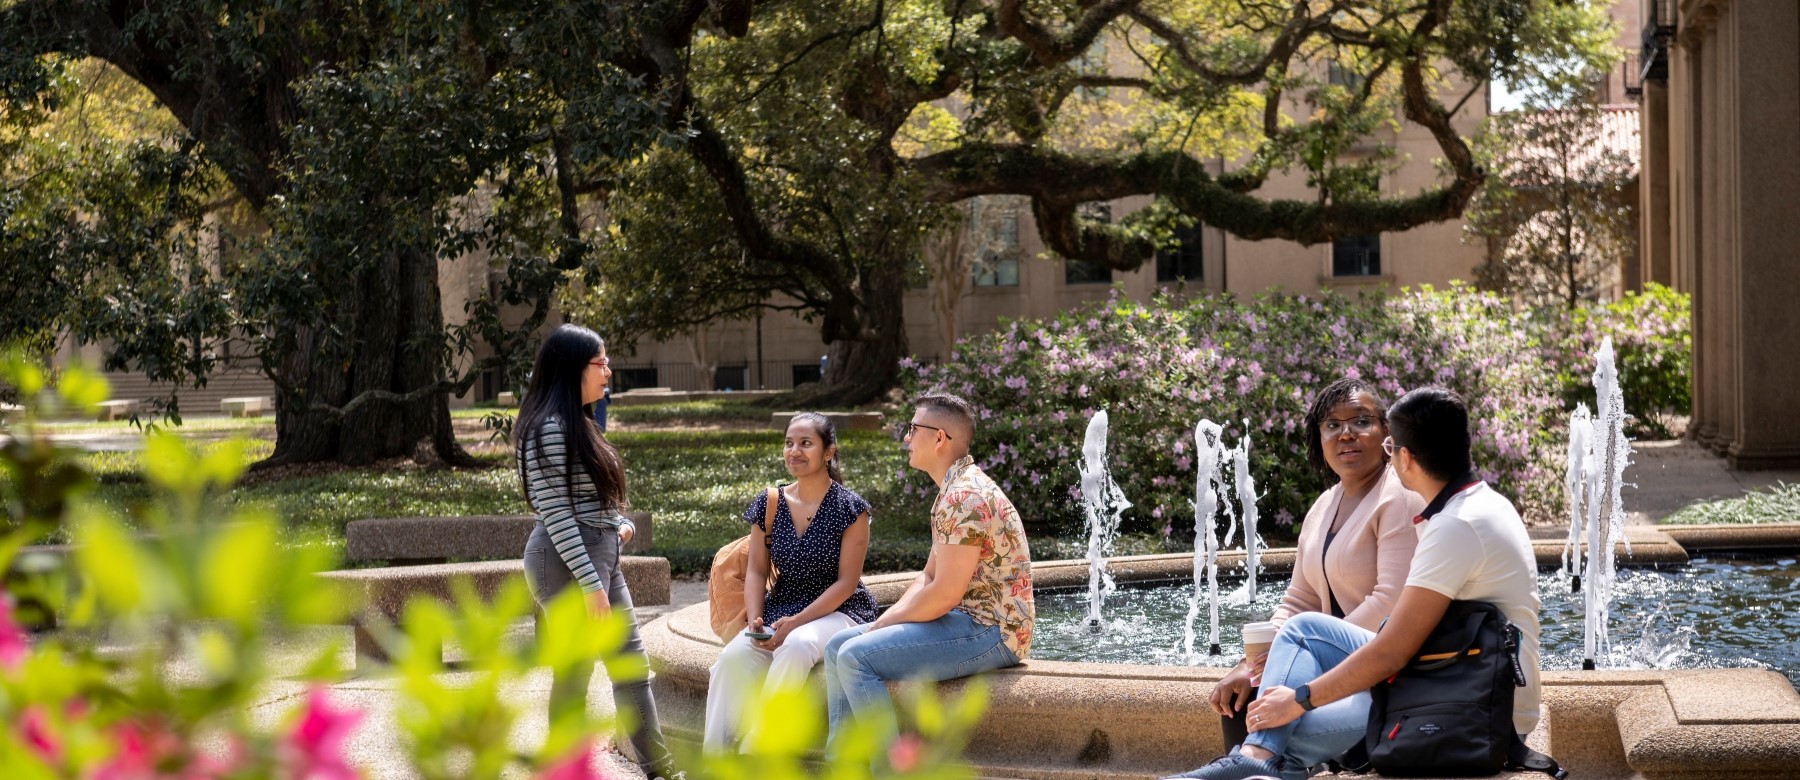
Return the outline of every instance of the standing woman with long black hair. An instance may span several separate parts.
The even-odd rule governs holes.
[[[609,385],[611,371],[602,338],[586,328],[564,324],[551,333],[540,347],[515,429],[516,453],[526,497],[538,519],[524,550],[524,572],[536,602],[544,606],[572,582],[582,588],[590,616],[599,617],[619,608],[630,614],[634,606],[619,564],[622,547],[636,530],[623,513],[626,507],[626,480],[622,459],[594,422],[588,410]],[[615,706],[631,709],[636,726],[627,738],[647,778],[671,777],[668,751],[660,727],[649,678],[613,682]],[[552,712],[572,700],[585,707],[591,669],[586,674],[552,679]],[[621,654],[641,656],[649,667],[634,620]]]

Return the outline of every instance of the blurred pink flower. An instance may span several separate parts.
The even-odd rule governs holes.
[[[538,776],[539,780],[605,780],[605,775],[593,769],[594,747],[591,740],[585,740],[571,752],[546,768]]]
[[[50,763],[60,762],[61,746],[49,727],[42,709],[36,706],[30,706],[25,708],[21,715],[19,725],[20,736],[25,746],[43,760]]]
[[[0,668],[15,669],[22,663],[29,649],[27,639],[23,631],[13,619],[11,601],[4,593],[0,591]]]
[[[343,751],[347,739],[364,714],[356,709],[333,709],[327,699],[325,686],[315,686],[308,694],[305,710],[292,733],[287,736],[282,747],[283,760],[296,780],[356,780],[359,774],[346,763]]]
[[[918,768],[923,754],[923,742],[918,736],[911,734],[905,734],[896,739],[888,748],[888,763],[893,770],[898,773],[905,773],[913,771]]]

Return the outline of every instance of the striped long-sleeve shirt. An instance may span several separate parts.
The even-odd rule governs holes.
[[[625,528],[633,525],[618,509],[603,503],[588,471],[579,464],[577,451],[566,446],[561,421],[549,416],[542,424],[536,434],[529,436],[519,451],[531,505],[549,535],[556,550],[584,592],[593,592],[605,588],[582,540],[579,526]]]

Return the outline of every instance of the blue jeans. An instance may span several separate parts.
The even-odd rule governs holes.
[[[999,627],[979,625],[963,612],[955,609],[930,622],[897,624],[871,633],[871,624],[859,625],[839,632],[827,643],[824,654],[824,675],[827,688],[830,737],[827,750],[833,750],[849,716],[879,724],[885,746],[898,731],[893,703],[885,684],[889,681],[912,680],[943,681],[1018,664],[1020,660],[1004,645]]]
[[[1371,699],[1366,691],[1320,706],[1282,727],[1252,732],[1244,742],[1269,750],[1281,758],[1284,778],[1306,778],[1306,768],[1334,758],[1348,750],[1365,735]],[[1348,622],[1325,614],[1309,612],[1296,615],[1285,622],[1271,646],[1260,687],[1264,693],[1278,685],[1294,689],[1309,682],[1343,662],[1353,651],[1372,640],[1375,634]]]

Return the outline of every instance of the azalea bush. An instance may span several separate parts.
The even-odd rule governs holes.
[[[1689,296],[1657,283],[1649,283],[1642,292],[1629,293],[1617,302],[1579,307],[1571,318],[1545,318],[1545,327],[1557,351],[1551,361],[1558,369],[1558,381],[1568,406],[1583,400],[1593,408],[1592,357],[1607,336],[1613,339],[1625,405],[1638,432],[1661,439],[1671,436],[1666,417],[1687,414],[1691,406],[1691,305]]]
[[[963,395],[978,407],[980,431],[975,455],[1038,530],[1068,534],[1081,526],[1078,465],[1086,425],[1096,410],[1109,410],[1111,470],[1134,505],[1125,515],[1125,530],[1162,535],[1178,544],[1192,543],[1193,427],[1203,417],[1224,425],[1227,445],[1250,435],[1251,470],[1258,484],[1262,528],[1285,536],[1334,477],[1316,470],[1306,460],[1303,419],[1314,392],[1340,377],[1364,377],[1392,402],[1409,389],[1434,384],[1456,389],[1470,405],[1477,470],[1532,518],[1549,519],[1556,514],[1565,412],[1592,364],[1576,334],[1613,334],[1617,343],[1651,343],[1650,333],[1685,331],[1685,310],[1657,291],[1651,306],[1641,302],[1583,311],[1579,328],[1552,328],[1553,318],[1515,309],[1512,302],[1458,283],[1444,289],[1424,288],[1388,297],[1268,294],[1245,300],[1230,296],[1158,297],[1144,304],[1115,296],[1042,321],[1011,321],[995,331],[963,339],[949,362],[939,365],[903,362],[907,392],[943,389]],[[1680,362],[1671,350],[1657,360]]]
[[[15,354],[0,360],[0,381],[16,389],[28,409],[0,450],[0,503],[8,518],[0,553],[0,705],[0,778],[93,778],[97,780],[244,778],[343,780],[362,776],[343,751],[368,716],[333,699],[332,685],[346,680],[338,642],[292,642],[308,649],[299,660],[272,651],[302,627],[346,623],[356,600],[318,575],[337,565],[334,547],[297,536],[268,511],[242,510],[221,497],[248,465],[240,443],[194,450],[169,433],[148,436],[141,463],[148,496],[125,516],[91,496],[93,481],[78,456],[55,445],[33,421],[32,412],[53,408],[90,409],[109,392],[97,375],[71,368],[53,388],[39,367]],[[570,780],[599,777],[595,757],[613,726],[572,701],[552,710],[543,743],[521,751],[513,739],[523,707],[542,706],[512,701],[525,676],[541,666],[569,675],[600,661],[614,680],[650,672],[619,652],[629,630],[623,613],[589,621],[576,588],[551,603],[534,642],[510,641],[509,636],[534,607],[522,582],[514,582],[490,602],[460,586],[453,605],[422,598],[409,603],[399,626],[372,626],[391,654],[402,765],[425,780],[532,776]],[[857,732],[834,761],[817,771],[806,762],[823,735],[823,696],[817,692],[785,692],[752,708],[750,720],[781,718],[749,755],[687,760],[691,777],[867,778],[872,760],[910,778],[969,777],[956,759],[985,702],[978,686],[956,703],[943,703],[927,692],[913,706],[917,722],[907,738],[879,745],[869,730]],[[27,551],[23,544],[63,527],[74,546],[66,556]],[[456,675],[448,674],[439,647],[460,646],[465,656]],[[260,708],[283,699],[297,702],[281,717],[256,717]]]

